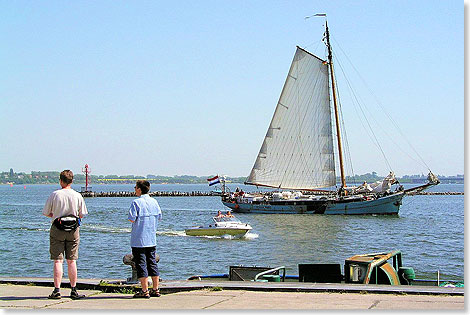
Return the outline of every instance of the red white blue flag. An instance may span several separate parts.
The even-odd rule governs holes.
[[[220,183],[219,177],[218,175],[212,178],[207,179],[209,186],[210,186]]]

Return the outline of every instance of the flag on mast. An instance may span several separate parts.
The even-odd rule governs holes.
[[[209,186],[210,186],[220,183],[220,180],[218,175],[215,176],[215,177],[207,179]]]

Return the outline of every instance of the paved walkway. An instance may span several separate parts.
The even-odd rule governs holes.
[[[16,309],[112,309],[117,310],[157,309],[178,310],[189,309],[193,310],[206,309],[306,309],[335,310],[377,309],[398,310],[464,310],[464,296],[436,295],[356,293],[285,292],[275,291],[255,291],[239,289],[204,289],[164,294],[160,298],[142,299],[133,299],[132,294],[116,293],[104,293],[98,290],[79,290],[80,294],[85,294],[86,298],[79,300],[73,300],[65,296],[70,293],[70,289],[62,287],[61,292],[63,296],[61,300],[50,300],[46,298],[53,289],[50,287],[31,285],[0,284],[0,308],[9,310]]]

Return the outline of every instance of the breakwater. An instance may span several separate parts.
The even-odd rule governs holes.
[[[150,196],[155,197],[184,197],[207,196],[221,196],[221,192],[211,191],[193,191],[189,192],[179,191],[155,191],[149,193]],[[136,197],[135,192],[125,191],[98,192],[92,192],[89,191],[85,192],[80,192],[83,197]]]
[[[183,197],[216,196],[221,196],[221,192],[213,191],[193,191],[189,192],[179,191],[155,191],[149,193],[150,196],[157,197]],[[88,192],[80,192],[83,197],[136,197],[135,192],[125,191],[97,192],[86,191]],[[410,192],[406,195],[464,195],[464,192],[422,192]]]
[[[411,192],[405,193],[408,195],[464,195],[464,192],[428,192],[422,191],[420,192]]]

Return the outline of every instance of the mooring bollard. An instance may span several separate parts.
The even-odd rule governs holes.
[[[126,265],[130,265],[132,269],[132,276],[128,278],[127,277],[126,283],[130,284],[134,284],[139,282],[138,280],[136,266],[135,267],[135,263],[133,260],[133,255],[131,254],[126,254],[123,258],[123,263]],[[158,254],[155,255],[156,260],[157,264],[159,262],[160,258]]]

